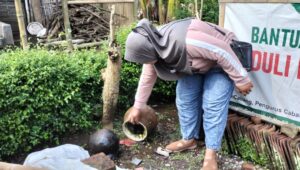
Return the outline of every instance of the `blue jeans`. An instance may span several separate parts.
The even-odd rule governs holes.
[[[228,112],[228,107],[230,98],[231,98],[234,87],[233,83],[225,72],[218,68],[216,69],[212,69],[205,74],[196,74],[184,77],[178,80],[177,84],[176,93],[176,103],[178,111],[181,132],[183,139],[189,140],[194,138],[197,139],[199,138],[199,131],[201,122],[203,116],[203,126],[205,134],[205,140],[206,148],[211,149],[217,151],[221,148],[222,139],[226,125]]]

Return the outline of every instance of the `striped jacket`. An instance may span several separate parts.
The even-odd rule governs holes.
[[[230,46],[232,39],[236,39],[235,35],[231,32],[220,27],[215,25],[219,29],[226,33],[226,36],[223,35],[205,22],[201,21],[202,20],[193,19],[187,30],[186,41],[185,39],[186,45],[187,57],[189,61],[192,70],[195,73],[205,74],[208,70],[214,67],[221,67],[229,76],[234,82],[236,86],[240,86],[249,83],[250,81],[246,70],[245,70],[235,54],[232,50]],[[151,93],[153,87],[157,78],[157,74],[154,68],[153,64],[144,64],[137,91],[136,93],[134,107],[139,108],[143,107],[146,103]]]

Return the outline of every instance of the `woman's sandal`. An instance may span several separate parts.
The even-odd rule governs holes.
[[[194,139],[190,140],[185,140],[181,139],[183,140],[179,140],[175,142],[173,142],[170,144],[166,146],[165,151],[166,149],[169,153],[176,152],[182,152],[182,151],[195,149],[197,146],[197,144],[195,140]]]

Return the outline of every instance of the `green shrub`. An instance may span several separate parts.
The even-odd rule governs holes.
[[[191,11],[189,11],[189,5],[190,3],[194,4],[195,1],[193,0],[180,0],[179,3],[179,10],[175,10],[175,18],[177,19],[181,19],[189,17],[193,16],[192,15]]]
[[[218,0],[205,0],[203,3],[203,9],[202,16],[202,20],[218,24],[219,8]]]
[[[203,3],[202,20],[218,24],[219,7],[218,0],[205,0]],[[188,17],[196,17],[191,15],[193,14],[189,11],[188,7],[190,3],[194,4],[196,2],[193,0],[180,0],[179,2],[180,8],[181,9],[176,10],[175,13],[175,17],[178,19],[180,19]],[[198,0],[198,5],[199,15],[200,13],[201,3]]]
[[[42,49],[32,49],[28,51],[16,50],[10,50],[0,53],[0,146],[0,157],[14,154],[17,152],[29,151],[33,147],[46,141],[51,142],[57,141],[60,136],[66,133],[72,133],[78,130],[90,129],[93,122],[91,114],[94,104],[100,102],[100,98],[102,83],[99,77],[99,70],[105,66],[105,61],[101,54],[95,50],[87,51],[76,51],[71,54],[58,51],[50,51]]]

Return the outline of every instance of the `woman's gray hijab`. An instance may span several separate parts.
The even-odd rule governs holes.
[[[129,61],[138,63],[142,64],[157,60],[157,55],[153,46],[150,42],[146,36],[140,34],[133,31],[128,35],[126,42],[125,59]]]
[[[179,73],[190,72],[186,55],[186,47],[185,40],[187,29],[191,22],[191,19],[186,19],[174,21],[162,26],[158,29],[155,28],[148,19],[142,19],[128,36],[126,43],[125,59],[129,61],[140,63],[145,63],[157,60],[158,61],[154,65],[157,73],[159,77],[165,80],[175,80],[179,78]]]

